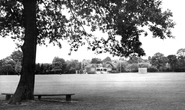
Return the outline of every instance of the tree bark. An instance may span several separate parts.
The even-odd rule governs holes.
[[[21,74],[20,78],[19,83],[15,92],[13,96],[10,100],[9,103],[11,104],[15,104],[19,103],[24,100],[34,100],[34,90],[35,74],[35,70],[36,52],[37,39],[36,28],[36,0],[23,0],[24,11],[23,12],[25,18],[24,19],[25,32],[24,43],[22,47],[23,55],[22,65]]]

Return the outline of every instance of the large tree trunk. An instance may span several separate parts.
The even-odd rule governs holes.
[[[36,0],[23,0],[24,11],[23,14],[24,12],[25,32],[24,43],[22,47],[23,54],[23,58],[21,74],[19,83],[15,92],[9,103],[14,104],[21,102],[23,100],[33,100],[34,98],[33,93],[34,95],[34,91],[35,73],[34,74],[35,70],[36,50],[37,41],[36,26]]]

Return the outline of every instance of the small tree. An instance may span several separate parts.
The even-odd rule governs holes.
[[[81,63],[77,60],[72,60],[65,62],[67,63],[66,72],[66,73],[71,74],[77,73],[75,72],[78,71],[81,69]]]
[[[185,57],[185,48],[182,48],[178,50],[177,53],[178,56],[182,56]]]
[[[13,61],[15,60],[13,60],[9,57],[6,57],[6,58],[2,60],[1,65],[1,71],[4,75],[5,74],[9,75],[10,73],[13,74],[15,73],[15,64],[17,64]]]
[[[177,66],[178,64],[178,70],[176,71],[179,71],[184,72],[185,70],[185,48],[182,48],[178,50],[177,53],[178,59],[177,57],[178,62]]]
[[[21,63],[22,62],[16,62],[15,67],[15,71],[19,76],[22,68]]]
[[[91,63],[94,64],[98,64],[102,63],[101,59],[97,58],[92,58]]]
[[[10,56],[10,58],[16,62],[22,62],[23,55],[22,51],[18,50],[13,52],[12,53]]]
[[[19,75],[21,71],[22,67],[22,64],[21,66],[22,62],[23,55],[22,51],[18,50],[13,52],[12,53],[10,56],[10,57],[15,63],[15,72]]]
[[[185,57],[183,56],[179,56],[178,59],[178,68],[185,68]]]
[[[128,62],[119,60],[120,61],[116,62],[117,64],[116,68],[118,72],[125,72],[126,70],[127,65],[128,67]]]
[[[63,58],[55,57],[54,58],[52,62],[52,71],[57,72],[57,71],[61,73],[60,74],[65,72],[66,66],[67,65],[64,59]]]
[[[176,55],[168,55],[167,58],[168,58],[168,62],[170,66],[170,69],[173,71],[177,68],[178,64],[178,60]]]
[[[157,68],[159,72],[160,71],[161,71],[165,69],[166,65],[166,64],[168,61],[168,60],[164,55],[164,54],[157,52],[159,53],[153,54],[155,55],[151,58],[151,62],[149,63],[153,64],[151,65]]]
[[[128,64],[126,68],[126,71],[133,72],[137,72],[138,70],[138,64],[136,63],[131,63],[133,64]]]
[[[127,62],[131,64],[134,63],[139,63],[139,58],[137,56],[133,55],[134,56],[130,56],[128,61]]]

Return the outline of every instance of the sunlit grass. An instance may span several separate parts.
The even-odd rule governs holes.
[[[142,110],[147,108],[148,109],[153,110],[168,109],[170,106],[170,110],[180,109],[185,107],[184,101],[185,97],[185,73],[150,73],[146,74],[130,73],[124,73],[122,74],[84,74],[62,75],[36,75],[35,93],[75,93],[75,96],[72,97],[73,100],[78,101],[78,104],[74,106],[78,108],[83,107],[89,109],[93,109],[94,107],[98,107],[102,108],[109,107],[109,109],[113,107],[120,109],[123,107],[130,109],[138,109]],[[0,92],[14,92],[18,82],[20,76],[0,76]],[[0,100],[4,100],[4,96],[0,96]],[[92,104],[94,106],[87,107],[88,104]],[[75,107],[71,105],[70,107]]]

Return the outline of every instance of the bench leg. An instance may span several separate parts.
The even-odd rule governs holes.
[[[4,100],[9,100],[11,97],[11,95],[6,95],[6,99]]]
[[[66,101],[71,101],[71,95],[66,95]]]
[[[41,95],[38,95],[38,99],[41,100]]]

